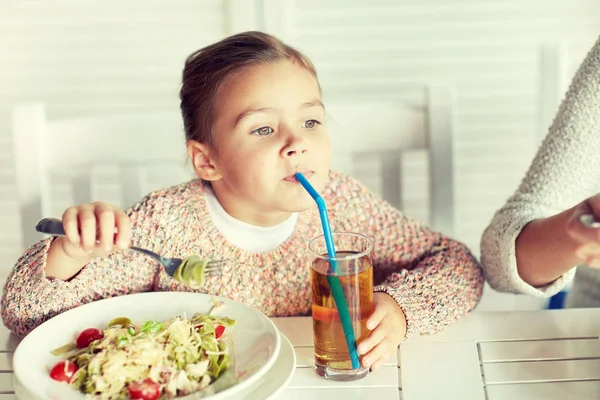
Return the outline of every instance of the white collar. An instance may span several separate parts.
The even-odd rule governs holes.
[[[239,248],[252,253],[262,253],[274,250],[286,241],[295,231],[298,219],[298,213],[294,213],[287,219],[278,225],[270,227],[263,227],[257,226],[244,222],[233,217],[226,212],[218,200],[211,186],[205,183],[204,197],[209,214],[216,228],[230,243]]]

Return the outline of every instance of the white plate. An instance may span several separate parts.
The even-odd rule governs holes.
[[[247,394],[241,399],[246,400],[265,400],[274,398],[278,394],[289,384],[292,379],[297,363],[295,350],[290,342],[284,335],[280,333],[281,339],[281,349],[273,366],[261,377],[253,385],[246,390]]]
[[[90,303],[62,313],[39,326],[23,339],[15,351],[13,360],[15,393],[20,400],[41,399],[79,400],[85,398],[82,394],[64,384],[52,380],[49,376],[49,371],[60,358],[52,355],[51,350],[71,341],[83,330],[90,327],[103,328],[107,322],[116,317],[128,317],[135,323],[142,323],[147,320],[166,320],[185,313],[189,318],[196,312],[207,313],[212,306],[211,300],[216,299],[226,305],[213,315],[229,317],[237,321],[236,325],[225,332],[234,342],[232,372],[241,380],[236,384],[226,388],[219,388],[217,393],[198,392],[185,398],[198,398],[209,397],[214,400],[228,398],[232,395],[246,390],[270,369],[275,362],[281,346],[281,339],[277,329],[270,319],[255,309],[236,301],[204,294],[175,292],[152,292],[115,297]],[[219,379],[212,386],[218,387]]]

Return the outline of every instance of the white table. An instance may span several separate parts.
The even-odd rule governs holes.
[[[311,318],[296,318],[274,319],[281,331],[289,337],[297,352],[299,361],[293,380],[279,399],[321,399],[334,400],[375,399],[381,400],[394,399],[413,400],[436,399],[485,400],[555,400],[600,399],[600,309],[572,309],[564,310],[525,312],[478,312],[470,314],[438,334],[412,339],[402,344],[398,352],[398,369],[393,361],[361,381],[342,383],[329,382],[317,377],[310,367],[312,336]]]
[[[398,355],[394,354],[381,368],[360,380],[348,382],[333,382],[318,376],[314,370],[314,361],[312,327],[312,317],[294,317],[292,318],[272,318],[281,332],[290,340],[296,352],[297,360],[296,370],[290,384],[281,394],[277,396],[276,400],[304,400],[308,399],[323,400],[347,400],[362,399],[395,400],[401,399],[400,393],[398,359]]]
[[[327,381],[316,375],[312,367],[312,325],[310,317],[272,319],[294,346],[298,361],[292,381],[277,399],[309,399],[346,400],[363,399],[392,400],[454,399],[467,400],[533,400],[600,399],[600,309],[582,309],[528,312],[473,313],[436,335],[412,339],[402,344],[397,357],[391,357],[381,369],[358,381],[341,383]],[[12,392],[12,353],[19,341],[4,328],[0,328],[0,400],[17,399]]]
[[[523,312],[473,313],[436,335],[411,340],[400,347],[400,358],[402,369],[402,392],[405,400],[424,399],[499,400],[553,400],[600,399],[600,309],[570,309],[549,311]]]

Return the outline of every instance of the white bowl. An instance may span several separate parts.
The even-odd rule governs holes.
[[[50,378],[49,371],[60,358],[52,355],[52,350],[73,340],[83,330],[90,327],[103,328],[112,319],[118,317],[128,317],[135,323],[142,323],[147,320],[165,320],[185,314],[190,318],[195,312],[206,313],[211,309],[213,299],[222,302],[226,305],[212,315],[225,316],[236,320],[236,325],[225,332],[233,341],[233,364],[229,373],[235,374],[239,380],[235,385],[228,387],[218,387],[219,379],[206,389],[180,399],[203,398],[209,397],[213,400],[229,398],[249,387],[268,371],[275,361],[280,350],[281,340],[277,329],[271,320],[255,309],[236,301],[204,294],[179,292],[152,292],[114,297],[90,303],[62,313],[40,325],[23,339],[15,351],[13,361],[15,393],[20,400],[44,399],[77,400],[86,398],[83,394],[63,383],[56,382]]]

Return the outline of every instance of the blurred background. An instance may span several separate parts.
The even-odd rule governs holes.
[[[479,256],[479,240],[492,215],[518,185],[546,131],[576,69],[599,35],[600,0],[371,0],[367,1],[349,0],[150,0],[56,1],[0,0],[0,274],[6,275],[22,252],[19,206],[16,196],[11,114],[16,104],[31,101],[43,102],[49,119],[122,113],[179,110],[178,93],[183,63],[189,53],[234,33],[249,30],[260,30],[274,34],[308,55],[317,67],[325,100],[345,98],[388,99],[421,108],[427,101],[427,87],[441,85],[452,88],[453,138],[454,237],[464,242]],[[479,309],[526,309],[543,307],[543,301],[519,296],[497,294],[488,289]],[[427,186],[416,184],[402,196],[401,208],[409,215],[427,220]],[[55,197],[55,215],[73,203],[63,181],[56,176],[52,190]],[[418,182],[426,172],[415,170],[405,180]]]

